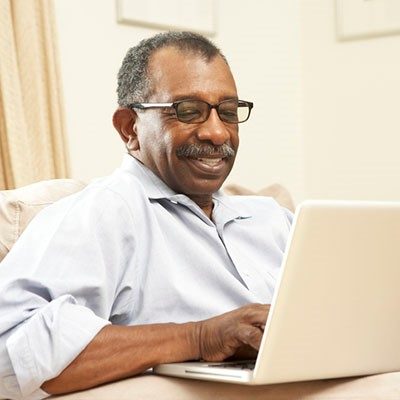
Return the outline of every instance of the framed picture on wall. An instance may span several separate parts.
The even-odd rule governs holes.
[[[215,0],[170,0],[166,1],[152,0],[116,0],[117,14],[117,20],[119,23],[163,30],[188,30],[198,32],[210,36],[215,35],[216,31]]]
[[[336,15],[337,35],[339,40],[348,40],[361,39],[370,37],[391,35],[400,33],[400,0],[336,0]]]

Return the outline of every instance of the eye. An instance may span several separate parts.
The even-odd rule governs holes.
[[[178,110],[179,114],[179,115],[188,116],[190,116],[200,114],[200,111],[198,109],[194,108],[185,108],[183,109],[181,108]]]
[[[225,116],[237,116],[237,110],[221,110],[220,113],[221,114]]]
[[[236,122],[238,119],[238,113],[237,106],[233,106],[229,107],[219,108],[219,114],[222,120],[225,120],[231,122]]]
[[[177,108],[177,115],[178,119],[184,122],[192,122],[197,120],[201,118],[202,116],[202,112],[199,107],[198,108],[197,102],[181,102]]]

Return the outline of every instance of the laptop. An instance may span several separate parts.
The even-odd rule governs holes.
[[[154,373],[188,378],[255,385],[374,374],[400,370],[400,202],[334,201],[305,201],[297,209],[274,296],[256,361],[219,363],[193,362],[163,364],[154,368]]]

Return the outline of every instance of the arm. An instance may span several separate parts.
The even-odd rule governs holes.
[[[44,383],[42,389],[51,394],[60,394],[85,389],[99,385],[103,383],[113,381],[138,374],[153,366],[162,362],[174,362],[198,358],[198,349],[192,344],[195,343],[196,327],[194,323],[185,324],[155,324],[139,326],[118,326],[110,325],[103,328],[80,354],[59,376]]]
[[[59,376],[44,383],[41,388],[51,394],[65,393],[89,388],[104,383],[138,374],[160,363],[185,361],[201,358],[210,361],[220,361],[234,354],[237,350],[245,345],[249,345],[258,350],[269,308],[268,305],[252,304],[207,320],[182,324],[157,324],[138,326],[107,326],[103,328],[80,354]]]

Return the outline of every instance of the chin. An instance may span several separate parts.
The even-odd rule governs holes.
[[[195,185],[190,185],[190,187],[181,188],[186,191],[182,192],[188,195],[188,196],[192,195],[201,196],[210,196],[216,192],[221,188],[224,181],[220,182],[202,182],[201,184]]]

